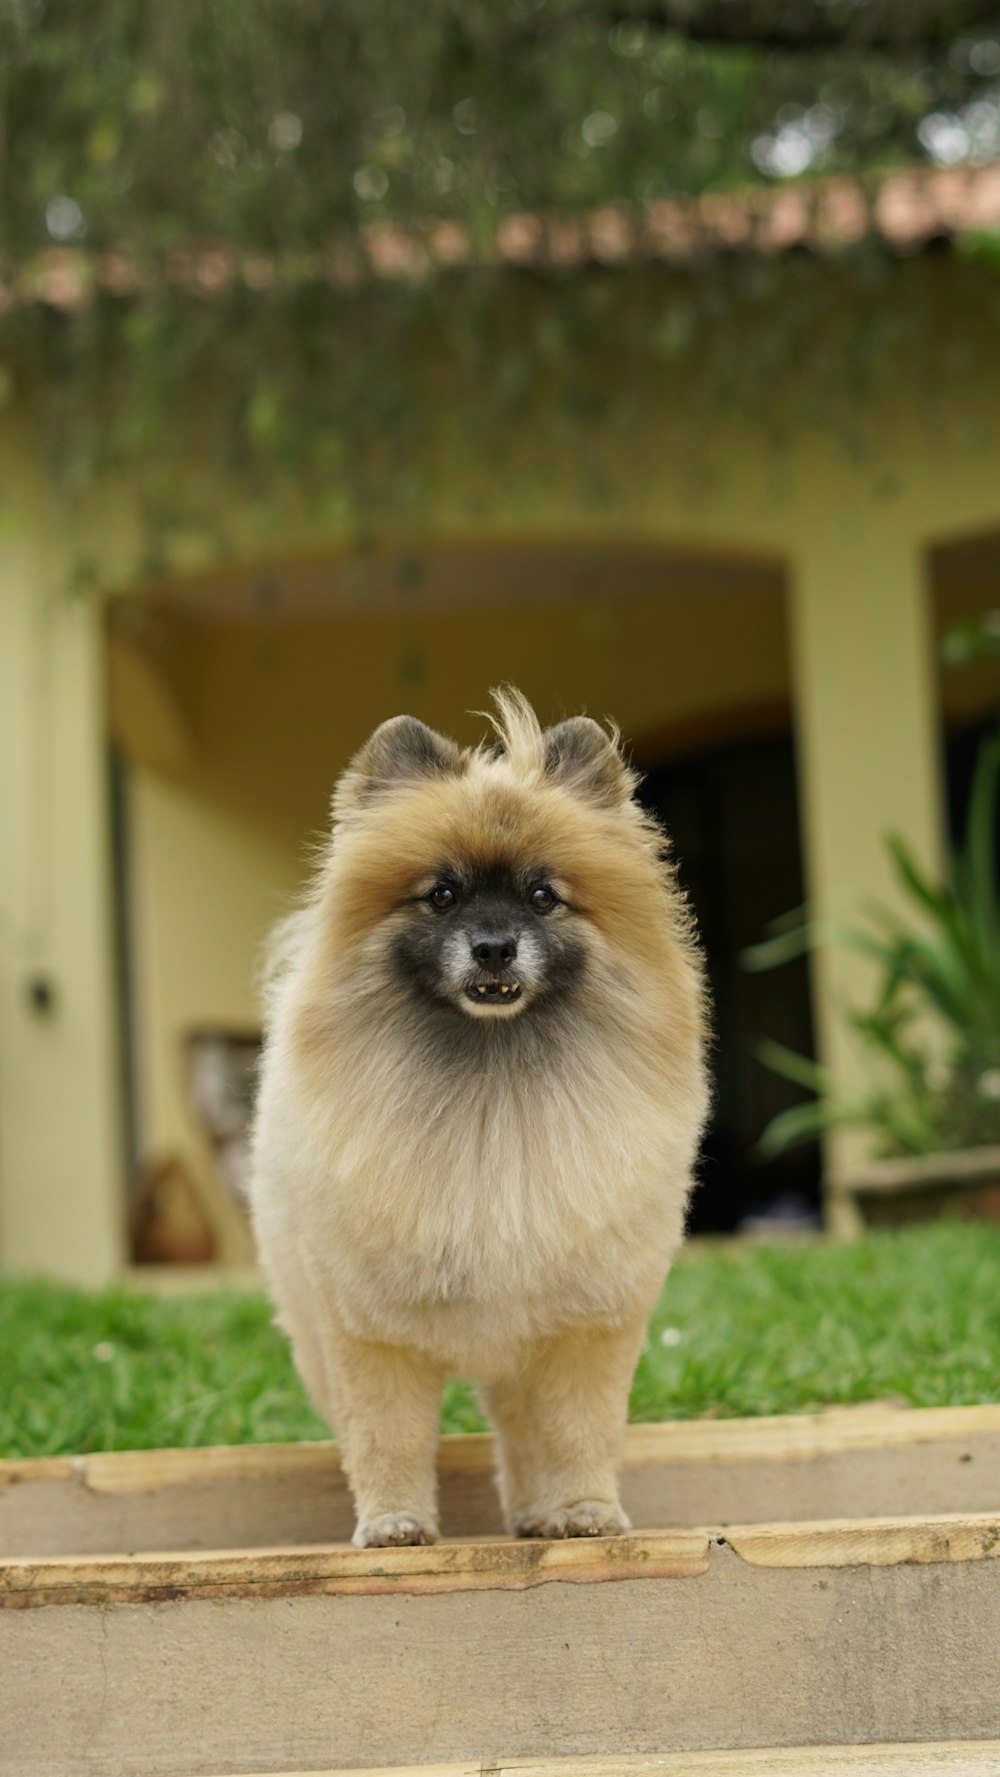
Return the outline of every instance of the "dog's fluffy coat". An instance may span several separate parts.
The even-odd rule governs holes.
[[[522,1535],[594,1534],[626,1528],[615,1481],[630,1381],[649,1311],[680,1241],[693,1161],[706,1108],[702,971],[686,907],[663,855],[663,834],[633,799],[634,779],[603,729],[581,717],[544,732],[521,696],[498,693],[497,744],[466,752],[407,717],[383,725],[353,762],[335,791],[333,833],[306,906],[280,927],[273,946],[251,1195],[258,1245],[298,1366],[317,1407],[336,1429],[356,1500],[360,1545],[432,1540],[437,1533],[434,1470],[441,1383],[456,1373],[479,1381],[499,1438],[501,1495],[508,1527]],[[422,899],[444,871],[543,872],[561,898],[553,933],[580,960],[568,990],[527,992],[524,1004],[493,1012],[425,997],[399,969],[409,930],[428,915]]]

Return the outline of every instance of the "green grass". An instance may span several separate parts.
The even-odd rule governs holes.
[[[637,1419],[794,1412],[824,1404],[890,1399],[921,1406],[1000,1401],[1000,1227],[944,1221],[842,1248],[817,1245],[698,1252],[682,1259],[666,1285],[636,1377],[630,1412]],[[229,1293],[163,1299],[119,1290],[94,1295],[39,1281],[0,1283],[0,1455],[7,1457],[159,1446],[294,1440],[328,1435],[297,1382],[283,1338],[271,1327],[269,1306],[261,1296]],[[455,1383],[446,1396],[442,1423],[451,1432],[483,1427],[472,1389]]]

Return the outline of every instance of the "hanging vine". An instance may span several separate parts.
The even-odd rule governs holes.
[[[595,429],[623,437],[682,380],[686,399],[710,412],[767,411],[774,447],[793,422],[827,426],[852,452],[865,449],[858,405],[904,350],[930,381],[934,360],[934,271],[896,270],[875,238],[821,266],[807,255],[721,254],[703,226],[699,200],[843,174],[865,185],[899,164],[982,163],[1000,155],[1000,10],[977,3],[664,0],[658,5],[563,0],[233,0],[140,8],[133,0],[7,0],[0,17],[0,397],[33,400],[52,469],[69,497],[125,465],[142,497],[152,563],[171,527],[199,526],[224,554],[211,471],[250,492],[262,522],[285,493],[308,501],[313,514],[363,526],[418,510],[425,493],[427,417],[446,405],[453,449],[492,448],[538,459],[573,443],[595,498],[614,498],[613,473],[586,446]],[[600,253],[560,256],[544,223],[613,208],[618,227],[639,236],[652,206],[669,204],[687,221],[684,251],[601,267]],[[995,302],[995,246],[988,235],[961,274],[985,313]],[[540,217],[537,252],[501,253],[497,240]],[[766,398],[791,373],[793,409],[779,414]],[[823,352],[795,379],[817,336]],[[555,395],[540,412],[540,379]]]

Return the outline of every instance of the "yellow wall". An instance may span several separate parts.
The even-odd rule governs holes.
[[[48,490],[28,472],[21,451],[0,457],[0,485],[6,505],[0,525],[0,1261],[27,1271],[51,1270],[89,1282],[102,1281],[124,1256],[119,1058],[112,948],[112,913],[104,723],[105,705],[101,614],[96,605],[67,594],[65,557]],[[45,1010],[31,997],[34,985],[43,983],[50,996]]]
[[[834,525],[787,597],[778,574],[748,567],[745,585],[732,586],[734,570],[699,564],[697,588],[681,589],[684,567],[664,553],[661,593],[608,590],[563,597],[571,566],[554,550],[544,555],[547,602],[523,599],[524,562],[498,549],[485,552],[476,574],[476,604],[411,613],[393,607],[322,617],[295,613],[305,594],[292,568],[285,575],[284,604],[264,618],[214,617],[210,598],[201,616],[161,614],[157,645],[144,657],[185,720],[189,758],[169,771],[134,768],[131,789],[140,1140],[147,1158],[179,1152],[202,1183],[230,1258],[247,1254],[239,1222],[215,1185],[208,1151],[188,1108],[182,1059],[184,1034],[201,1025],[253,1028],[257,1017],[253,970],[263,935],[303,883],[311,839],[324,828],[331,784],[353,750],[384,715],[406,709],[465,741],[479,736],[490,684],[509,679],[525,689],[546,721],[579,707],[616,717],[641,758],[759,721],[780,720],[796,692],[807,834],[829,914],[855,915],[858,879],[885,898],[894,892],[883,841],[887,815],[925,855],[937,847],[936,678],[923,562],[908,540],[879,514],[844,540]],[[981,694],[1000,677],[995,669],[940,681],[954,716],[967,715],[972,682]],[[862,981],[839,954],[829,956],[821,988],[840,1009]],[[939,629],[971,611],[970,597],[948,592],[936,600]],[[851,1068],[850,1049],[839,1026],[826,1048],[841,1069]],[[835,786],[823,785],[823,736],[841,760]]]
[[[641,745],[735,710],[770,710],[790,693],[800,738],[808,887],[820,916],[891,893],[880,835],[900,828],[932,867],[940,849],[940,789],[934,751],[941,683],[932,666],[929,547],[958,550],[941,606],[961,597],[963,539],[1000,528],[1000,369],[983,273],[946,257],[896,267],[881,290],[886,315],[925,313],[926,329],[869,354],[866,388],[813,397],[816,366],[838,348],[841,307],[757,409],[720,405],[709,392],[711,341],[668,365],[652,352],[634,427],[607,430],[599,414],[566,421],[559,390],[540,376],[525,407],[484,436],[477,396],[444,337],[423,364],[430,385],[419,510],[383,526],[383,541],[420,552],[480,551],[466,600],[422,610],[420,589],[364,611],[343,586],[327,602],[336,618],[204,622],[234,583],[297,592],[343,560],[350,537],[304,491],[265,511],[241,488],[212,481],[213,528],[176,540],[164,594],[170,612],[148,627],[123,621],[115,633],[139,650],[164,694],[142,742],[142,673],[113,676],[132,713],[121,729],[140,758],[130,793],[140,1132],[146,1153],[180,1149],[203,1176],[207,1159],[185,1111],[179,1039],[193,1023],[246,1022],[254,1015],[248,968],[258,938],[302,875],[303,845],[323,820],[330,781],[374,722],[404,706],[467,739],[476,729],[461,714],[502,677],[519,681],[547,717],[581,706],[616,716]],[[63,512],[38,471],[18,505],[19,534],[4,533],[0,657],[11,683],[0,704],[8,795],[0,806],[0,965],[7,999],[0,1039],[0,1258],[88,1276],[113,1269],[121,1250],[122,1179],[114,1038],[102,667],[95,605],[65,600],[65,568],[73,547],[92,553],[117,594],[139,587],[142,533],[134,490],[120,480],[82,511]],[[560,549],[645,550],[644,576],[560,596]],[[862,965],[817,960],[819,1039],[825,1056],[847,1067],[839,1002],[865,986]],[[37,957],[58,971],[66,1017],[45,1032],[24,1013],[23,981]],[[676,560],[695,551],[730,554],[716,585],[702,567],[687,594]],[[721,331],[769,325],[768,305],[752,299],[720,320]],[[651,343],[667,290],[662,276],[647,291]],[[13,464],[31,463],[30,435],[21,427],[8,440]],[[611,348],[591,369],[595,384],[623,371]],[[226,572],[207,571],[221,531],[230,539]],[[788,583],[789,639],[777,587],[782,570]],[[524,557],[537,547],[543,568],[524,577]],[[649,556],[664,561],[663,587],[650,578]],[[544,414],[562,413],[559,450]],[[522,552],[505,582],[503,550]],[[732,561],[746,563],[746,584],[732,583]],[[780,564],[761,591],[762,558]]]
[[[638,742],[693,720],[724,722],[728,711],[779,705],[790,695],[782,590],[669,592],[660,598],[608,595],[529,607],[503,596],[503,559],[483,566],[497,581],[497,597],[478,606],[407,617],[384,613],[249,623],[174,622],[160,638],[158,671],[189,726],[191,758],[171,774],[134,766],[129,797],[140,1143],[145,1159],[180,1153],[202,1186],[229,1258],[246,1256],[238,1224],[213,1179],[209,1153],[187,1105],[183,1061],[184,1035],[199,1026],[254,1027],[254,962],[263,935],[304,881],[310,840],[324,828],[333,779],[377,722],[405,708],[466,741],[479,737],[485,724],[468,711],[485,707],[491,685],[508,679],[522,686],[547,720],[579,708],[614,715]]]

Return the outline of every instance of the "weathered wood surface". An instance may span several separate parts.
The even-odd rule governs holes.
[[[0,1563],[0,1612],[65,1606],[328,1595],[390,1595],[532,1588],[544,1584],[694,1578],[708,1571],[712,1545],[731,1548],[748,1565],[777,1568],[883,1567],[1000,1560],[1000,1513],[888,1519],[820,1521],[637,1533],[619,1537],[554,1541],[447,1541],[431,1547],[357,1550],[350,1546],[183,1552],[111,1556],[16,1558]]]
[[[867,1406],[792,1417],[632,1426],[628,1434],[623,1492],[633,1523],[640,1529],[718,1524],[1000,1509],[1000,1406],[920,1411]],[[0,1464],[0,1556],[321,1544],[349,1538],[354,1518],[335,1446],[328,1443],[112,1454]],[[444,1438],[440,1458],[442,1525],[449,1536],[485,1536],[500,1531],[494,1484],[492,1439]]]
[[[456,1592],[474,1590],[524,1589],[552,1582],[572,1583],[693,1577],[708,1571],[710,1539],[708,1530],[689,1530],[602,1539],[574,1539],[558,1542],[446,1542],[430,1547],[358,1550],[348,1546],[136,1556],[22,1559],[0,1565],[0,1612],[56,1605],[98,1605],[205,1599]]]
[[[745,1777],[771,1774],[775,1777],[912,1777],[996,1777],[1000,1770],[1000,1741],[969,1741],[887,1746],[742,1749],[736,1752],[670,1753],[573,1759],[503,1759],[485,1769],[480,1761],[457,1763],[317,1773],[271,1773],[268,1777]]]
[[[934,1521],[737,1527],[724,1533],[669,1533],[564,1545],[475,1544],[402,1551],[275,1551],[242,1558],[209,1553],[135,1561],[15,1562],[3,1569],[8,1602],[29,1608],[0,1609],[0,1771],[21,1777],[218,1777],[231,1773],[319,1771],[464,1760],[487,1767],[503,1759],[587,1757],[762,1746],[1000,1738],[1000,1514],[974,1519],[958,1514]]]

